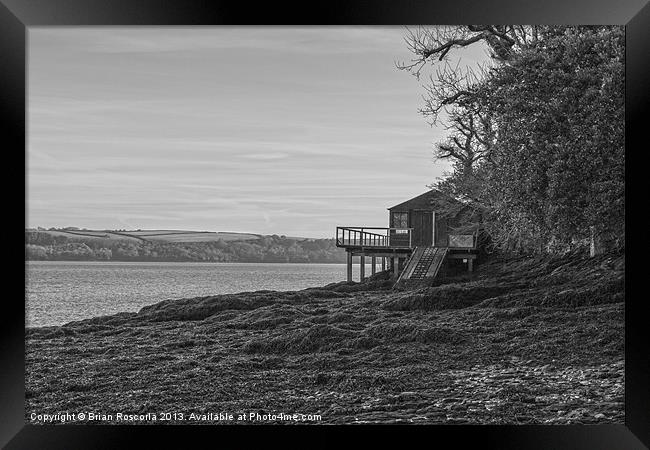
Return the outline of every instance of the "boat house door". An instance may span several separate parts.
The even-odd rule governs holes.
[[[411,211],[411,226],[413,229],[412,246],[433,246],[433,211],[415,210]]]

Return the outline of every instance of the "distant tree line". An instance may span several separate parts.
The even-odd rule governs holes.
[[[26,250],[25,255],[26,260],[122,261],[167,261],[190,262],[280,262],[303,263],[340,263],[345,261],[345,251],[336,247],[334,239],[295,239],[273,235],[250,240],[234,241],[219,240],[207,242],[176,243],[156,241],[147,241],[137,242],[128,240],[93,238],[86,239],[52,235],[44,232],[26,230],[25,237]]]
[[[625,34],[621,26],[567,26],[469,25],[415,29],[408,32],[406,39],[414,59],[398,66],[419,77],[429,67],[434,67],[426,85],[425,103],[421,111],[431,122],[445,125],[449,132],[446,140],[435,145],[435,157],[451,161],[454,171],[431,186],[472,207],[496,249],[526,253],[539,252],[555,253],[590,247],[592,255],[624,246],[625,177],[624,124],[624,80]],[[483,43],[491,56],[489,63],[477,69],[466,69],[448,62],[449,55],[475,43]],[[451,201],[441,207],[455,208]]]

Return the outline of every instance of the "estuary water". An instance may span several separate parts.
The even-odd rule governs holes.
[[[72,321],[121,312],[136,312],[142,307],[168,299],[185,298],[259,290],[297,290],[345,280],[346,274],[345,264],[240,263],[107,262],[47,261],[26,261],[26,314],[26,326],[31,327],[59,325]]]

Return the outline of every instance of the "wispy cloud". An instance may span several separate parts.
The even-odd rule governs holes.
[[[445,130],[429,127],[417,111],[421,104],[421,88],[416,79],[395,69],[393,61],[409,57],[400,27],[359,27],[49,28],[29,27],[28,144],[28,224],[54,226],[165,228],[267,232],[290,235],[331,236],[334,225],[345,223],[379,225],[387,223],[385,207],[425,191],[427,185],[449,168],[445,163],[432,163],[432,144],[444,137]],[[483,58],[481,49],[468,53],[469,61]]]
[[[397,26],[383,27],[346,27],[342,26],[314,27],[286,26],[284,27],[217,26],[213,27],[157,27],[135,28],[131,27],[95,28],[76,27],[67,29],[40,27],[30,27],[31,37],[47,38],[44,47],[58,49],[67,47],[75,51],[98,54],[137,53],[150,54],[176,52],[199,52],[204,54],[210,50],[221,51],[240,51],[249,50],[259,53],[272,51],[314,54],[364,53],[381,51],[382,46],[393,46],[400,41],[405,29]],[[84,40],[84,46],[78,46],[79,38]]]

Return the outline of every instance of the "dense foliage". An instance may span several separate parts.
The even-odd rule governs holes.
[[[463,77],[452,71],[440,71],[428,91],[430,95],[423,113],[437,120],[446,120],[450,130],[449,140],[438,145],[436,156],[454,161],[454,173],[433,186],[473,206],[479,212],[484,227],[498,248],[528,252],[556,252],[591,246],[594,253],[604,249],[624,246],[624,50],[624,31],[622,27],[501,27],[461,27],[436,33],[414,35],[412,48],[425,59],[440,55],[445,41],[455,43],[445,51],[482,40],[492,51],[492,65],[473,77]]]
[[[62,236],[55,236],[42,232],[25,231],[26,260],[103,260],[126,261],[177,261],[200,262],[281,262],[304,263],[340,263],[345,261],[345,251],[336,247],[334,239],[294,239],[274,235],[252,240],[175,243],[155,241],[147,241],[137,242],[125,240],[90,238],[73,239]]]

